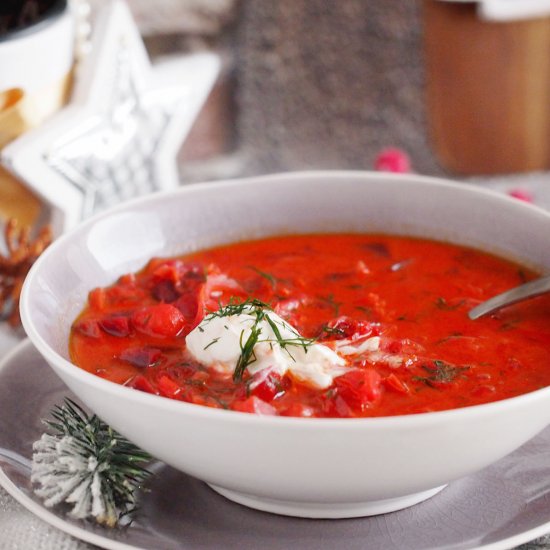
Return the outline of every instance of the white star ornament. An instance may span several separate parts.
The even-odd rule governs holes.
[[[219,72],[219,58],[211,53],[193,54],[152,68],[140,36],[126,4],[119,0],[113,0],[99,14],[92,41],[92,49],[80,68],[71,103],[40,127],[25,134],[2,150],[2,162],[44,201],[51,211],[51,222],[56,236],[90,215],[129,198],[160,190],[174,188],[179,184],[176,163],[176,154],[206,99]]]

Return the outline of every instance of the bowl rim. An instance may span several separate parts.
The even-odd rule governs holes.
[[[454,420],[497,414],[504,409],[520,408],[538,400],[550,399],[550,386],[494,402],[439,411],[390,416],[347,418],[310,418],[261,415],[209,407],[146,393],[102,378],[84,370],[63,357],[47,344],[33,324],[30,306],[30,289],[46,259],[73,239],[86,233],[104,219],[147,203],[162,202],[173,197],[201,191],[227,190],[230,186],[253,185],[273,181],[326,178],[367,180],[414,181],[423,184],[443,186],[456,191],[484,197],[511,205],[519,211],[528,211],[543,217],[550,223],[550,213],[540,207],[466,183],[450,181],[442,178],[412,174],[399,174],[364,171],[328,170],[306,170],[216,181],[204,183],[195,183],[135,198],[96,214],[56,240],[41,254],[27,275],[21,292],[20,309],[22,324],[27,336],[51,368],[94,388],[101,392],[140,402],[145,406],[154,406],[178,414],[184,413],[203,419],[231,421],[241,424],[260,424],[303,429],[322,430],[330,426],[338,426],[338,430],[363,428],[376,429],[400,428],[415,424],[433,425]],[[550,415],[546,422],[550,424]]]

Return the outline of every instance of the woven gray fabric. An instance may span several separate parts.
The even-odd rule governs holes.
[[[431,175],[443,173],[428,144],[424,94],[424,76],[420,3],[403,0],[327,2],[323,0],[280,0],[276,2],[243,2],[237,25],[236,42],[237,101],[240,109],[237,121],[240,147],[250,155],[250,172],[264,172],[299,169],[372,169],[375,156],[384,147],[399,146],[411,154],[415,171]]]
[[[0,550],[88,550],[94,547],[83,543],[50,526],[27,511],[2,489],[0,489]]]

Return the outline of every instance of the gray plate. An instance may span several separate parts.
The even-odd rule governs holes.
[[[344,520],[311,520],[291,518],[255,511],[231,502],[216,494],[201,482],[162,464],[156,466],[157,474],[150,484],[150,493],[143,495],[139,519],[125,531],[101,529],[87,523],[70,520],[60,512],[53,513],[42,506],[31,492],[29,463],[33,441],[39,438],[44,428],[39,419],[47,417],[53,405],[62,403],[64,396],[73,396],[27,341],[6,358],[0,367],[0,483],[21,503],[44,520],[78,538],[109,549],[147,548],[156,550],[237,548],[266,550],[296,548],[303,550],[327,548],[403,550],[492,548],[491,550],[509,548],[550,532],[550,429],[546,430],[519,450],[478,474],[454,483],[433,498],[406,510],[375,517]]]

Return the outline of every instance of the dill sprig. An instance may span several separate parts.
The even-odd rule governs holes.
[[[326,334],[328,336],[333,336],[337,338],[344,338],[345,336],[345,332],[342,328],[336,327],[332,327],[326,324],[324,324],[321,328],[322,334]]]
[[[334,317],[338,317],[339,315],[340,308],[342,304],[339,302],[335,301],[334,297],[335,296],[331,293],[326,296],[319,296],[319,299],[323,301],[328,307],[332,309]]]
[[[256,361],[255,348],[258,343],[263,342],[277,343],[289,356],[293,360],[295,360],[288,346],[300,346],[307,353],[309,347],[315,342],[315,338],[306,338],[300,335],[293,327],[281,321],[274,320],[270,314],[275,314],[270,305],[253,297],[243,301],[237,301],[232,298],[227,305],[219,307],[217,311],[210,312],[202,322],[207,322],[216,317],[227,317],[244,314],[252,316],[253,321],[248,335],[245,340],[245,328],[241,332],[239,341],[240,349],[240,354],[235,367],[233,375],[234,383],[242,380],[244,373],[249,365]],[[262,322],[267,322],[276,338],[262,337]],[[284,327],[294,335],[290,338],[283,336],[280,329]],[[212,341],[207,347],[216,342]]]
[[[88,415],[78,404],[66,398],[64,404],[53,409],[51,413],[52,419],[44,421],[53,433],[45,433],[33,446],[33,459],[31,481],[39,486],[34,490],[48,508],[63,503],[74,505],[68,514],[78,519],[92,518],[99,524],[111,527],[128,523],[136,509],[136,494],[151,473],[141,465],[150,461],[152,457],[112,429],[95,415]]]
[[[415,380],[420,381],[431,387],[436,388],[441,384],[448,384],[453,382],[460,377],[465,377],[464,373],[471,368],[468,366],[458,366],[452,365],[440,360],[433,360],[433,366],[423,365],[421,367],[428,375],[424,377],[416,376],[412,378]]]
[[[282,281],[282,280],[270,273],[263,271],[258,268],[254,266],[248,266],[248,270],[249,269],[253,271],[261,277],[267,280],[270,284],[272,288],[274,291],[276,287],[278,282]]]
[[[234,370],[233,377],[234,382],[241,381],[247,366],[256,361],[256,357],[254,349],[259,340],[262,330],[259,324],[263,315],[262,313],[257,313],[254,323],[250,329],[250,332],[247,338],[243,343],[244,330],[241,331],[239,343],[240,345],[240,355]]]
[[[209,311],[207,315],[205,316],[204,321],[210,320],[216,317],[228,317],[245,313],[250,313],[253,309],[269,310],[273,311],[270,305],[256,298],[249,298],[242,301],[234,297],[231,297],[227,305],[218,304],[218,309],[214,311]]]

